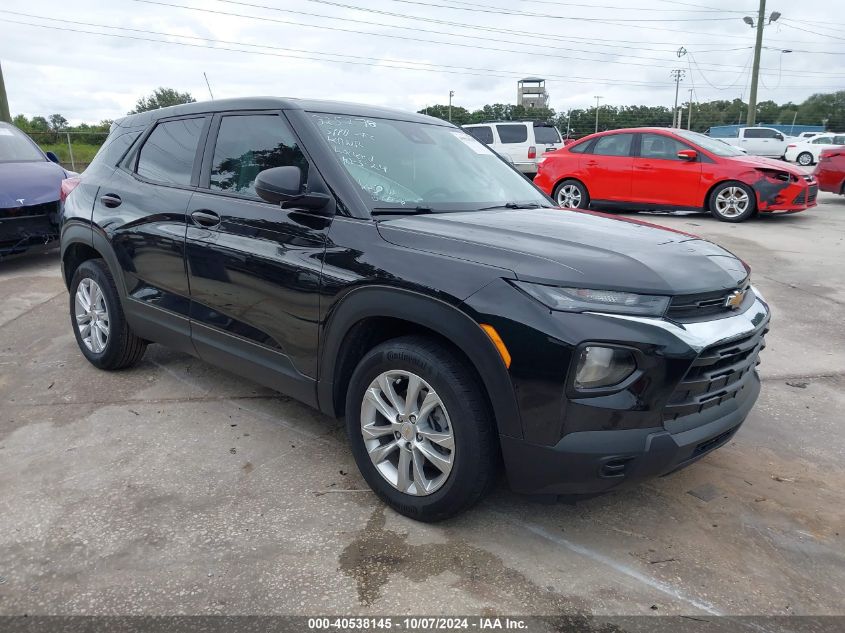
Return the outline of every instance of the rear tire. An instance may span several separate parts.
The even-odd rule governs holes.
[[[797,156],[796,161],[799,165],[804,166],[811,166],[814,162],[813,157],[811,153],[806,151],[801,153]]]
[[[709,197],[709,209],[711,214],[721,221],[736,223],[741,222],[753,216],[757,209],[755,192],[746,184],[736,181],[729,181],[719,184],[714,188]]]
[[[579,181],[572,179],[567,179],[558,184],[555,188],[553,194],[553,198],[558,206],[562,208],[579,209],[585,209],[589,207],[590,199],[589,194],[585,186]]]
[[[70,287],[70,317],[74,333],[81,351],[89,362],[100,369],[113,370],[127,368],[139,362],[148,344],[134,334],[126,321],[113,278],[104,260],[92,259],[83,262],[74,272]]]
[[[498,467],[498,446],[494,423],[479,381],[465,360],[444,344],[424,336],[408,336],[387,341],[366,354],[353,373],[346,397],[346,427],[353,454],[361,474],[376,494],[396,511],[413,519],[428,522],[440,521],[465,510],[481,499],[495,483]]]

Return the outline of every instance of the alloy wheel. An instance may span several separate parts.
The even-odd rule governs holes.
[[[807,152],[803,152],[798,156],[797,161],[800,165],[804,166],[808,166],[812,164],[813,160],[811,154]]]
[[[99,353],[103,352],[108,341],[109,331],[109,315],[105,297],[99,285],[92,279],[86,277],[79,282],[75,296],[75,316],[81,339],[90,352]]]
[[[561,187],[557,196],[557,202],[559,207],[564,208],[579,208],[582,200],[582,194],[579,188],[573,184],[566,184]]]
[[[395,488],[404,493],[416,496],[430,495],[442,487],[448,478],[454,464],[455,444],[452,425],[442,400],[431,386],[418,375],[402,370],[390,370],[382,373],[373,380],[365,393],[361,407],[361,430],[366,450],[377,471]]]
[[[716,212],[723,217],[732,218],[742,215],[748,209],[751,202],[748,193],[740,187],[733,186],[722,189],[718,194],[715,199]]]

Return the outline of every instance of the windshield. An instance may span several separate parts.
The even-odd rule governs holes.
[[[12,127],[0,126],[0,162],[45,161],[44,157],[30,139],[21,132]]]
[[[407,209],[425,208],[434,211],[457,211],[476,210],[508,204],[551,206],[550,201],[527,180],[481,143],[461,130],[452,127],[392,120],[319,113],[311,113],[315,123],[345,169],[364,192],[364,197],[371,210],[388,208]]]
[[[686,130],[675,129],[674,133],[683,138],[699,146],[703,149],[715,155],[726,157],[744,156],[745,154],[733,146],[726,143],[718,139],[715,139],[702,134]]]
[[[535,140],[537,144],[555,144],[561,142],[560,134],[556,128],[549,126],[534,126]]]

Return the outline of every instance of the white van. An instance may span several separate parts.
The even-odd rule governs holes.
[[[563,144],[559,131],[550,123],[526,121],[498,121],[463,125],[462,129],[479,141],[489,146],[498,153],[511,159],[515,167],[523,173],[533,178],[539,170],[537,166],[544,153],[561,148]]]

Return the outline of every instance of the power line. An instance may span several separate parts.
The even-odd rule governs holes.
[[[468,28],[477,28],[482,29],[486,27],[469,25],[415,15],[402,14],[383,10],[359,7],[329,0],[305,0],[309,2],[364,12],[390,16],[432,23],[445,24],[453,26],[462,26]],[[638,25],[628,25],[616,23],[609,21],[603,20],[600,22],[614,26],[628,26],[628,28],[636,28],[668,32],[701,35],[705,35],[709,38],[718,38],[745,39],[745,36],[723,34],[719,35],[711,33],[703,34],[699,32],[674,29],[668,29]],[[537,37],[536,31],[533,36]],[[219,0],[222,1],[231,1],[229,0]]]
[[[444,8],[450,10],[468,11],[470,12],[552,19],[606,23],[607,18],[595,18],[572,16],[562,16],[558,15],[532,12],[516,11],[467,2],[459,3],[467,6],[463,7],[425,2],[418,0],[388,0],[394,2],[436,8]],[[727,21],[735,19],[730,17],[721,17],[707,18],[702,17],[698,18],[611,18],[615,22],[688,22],[711,21]]]
[[[711,8],[699,9],[671,9],[644,7],[616,6],[611,6],[568,2],[557,0],[521,0],[533,4],[540,4],[577,7],[590,8],[599,8],[619,10],[657,12],[663,13],[668,11],[692,13],[698,12],[711,13],[736,13],[740,14],[745,12],[737,10],[727,10]],[[469,4],[465,2],[458,2],[458,0],[452,0],[453,2],[463,4]]]
[[[102,36],[217,50],[307,60],[410,70],[419,70],[428,72],[460,74],[467,75],[511,79],[525,76],[525,72],[436,64],[341,54],[245,43],[139,29],[102,25],[90,25],[99,28],[107,28],[169,37],[201,40],[214,43],[286,51],[284,54],[175,41],[163,40],[117,33],[106,33],[13,20],[0,18],[4,22],[40,28]],[[575,83],[607,85],[618,84],[645,87],[666,86],[664,82],[624,81],[614,80],[609,84],[593,77],[548,75],[550,78]],[[307,55],[319,55],[326,57],[350,58],[352,60],[372,60],[370,61],[350,61],[346,59],[327,59]],[[297,55],[291,53],[306,53],[306,55]],[[66,19],[60,21],[70,23]],[[417,64],[412,67],[407,64]]]
[[[456,42],[433,40],[403,35],[394,35],[369,31],[361,31],[354,29],[304,23],[281,19],[181,5],[155,0],[133,0],[143,3],[208,13],[308,27],[323,30],[328,30],[410,41],[416,41],[429,44],[439,44],[464,48],[487,50],[503,53],[514,53],[581,61],[585,61],[652,68],[655,64],[601,59],[592,59],[584,57],[584,51],[580,49],[557,46],[555,50],[577,52],[578,57],[537,50],[518,50],[495,47],[488,47]],[[445,32],[441,31],[359,21],[315,14],[319,17],[326,19],[341,19],[345,21],[361,22],[372,25],[431,33],[453,37],[469,38],[521,45],[520,42]],[[269,6],[231,0],[218,0],[221,2],[286,13],[301,13]],[[710,63],[705,67],[714,72],[731,72],[740,66],[724,64]],[[803,77],[812,74],[827,76],[832,74],[818,71],[797,71],[794,75],[788,70],[786,76]],[[665,63],[665,58],[633,55],[627,54],[625,58],[640,59]],[[590,54],[620,56],[614,52],[604,53],[598,51],[586,51]],[[741,50],[749,47],[742,47],[735,50]],[[723,71],[718,68],[730,69]]]
[[[655,64],[649,63],[626,62],[615,60],[591,59],[580,56],[576,57],[537,51],[527,51],[489,47],[474,45],[423,39],[406,36],[387,36],[406,41],[415,41],[461,47],[466,48],[488,50],[503,53],[513,53],[524,54],[542,57],[553,57],[563,59],[646,67],[651,68]],[[0,9],[0,13],[3,13],[42,20],[102,28],[123,28],[130,31],[137,30],[123,27],[113,27],[108,25],[70,20],[62,18],[53,18],[20,12],[4,10]],[[291,24],[299,26],[310,26],[324,30],[334,30],[358,34],[381,35],[377,33],[365,32],[350,29],[345,29],[320,25],[308,25],[282,20],[271,20],[287,24]],[[663,58],[639,56],[632,56],[638,59],[643,59],[664,62]],[[604,80],[613,81],[613,78],[596,77],[597,80]],[[204,9],[188,7],[182,7],[190,10],[204,11]],[[569,50],[579,53],[578,49],[561,48],[561,50]],[[240,42],[227,42],[242,46]],[[228,15],[237,15],[241,17],[252,17],[226,13]],[[715,69],[714,72],[728,72]],[[172,34],[162,33],[156,33],[169,36]],[[800,74],[795,77],[803,77],[805,74]],[[269,20],[267,18],[259,18],[255,19]],[[153,4],[163,4],[154,1]],[[592,54],[601,54],[596,51]],[[165,5],[169,6],[180,6],[178,5]]]
[[[783,22],[784,22],[783,26],[808,33],[816,35],[828,39],[845,40],[845,37],[842,37],[816,31],[799,27],[792,24],[793,20],[784,19]]]

